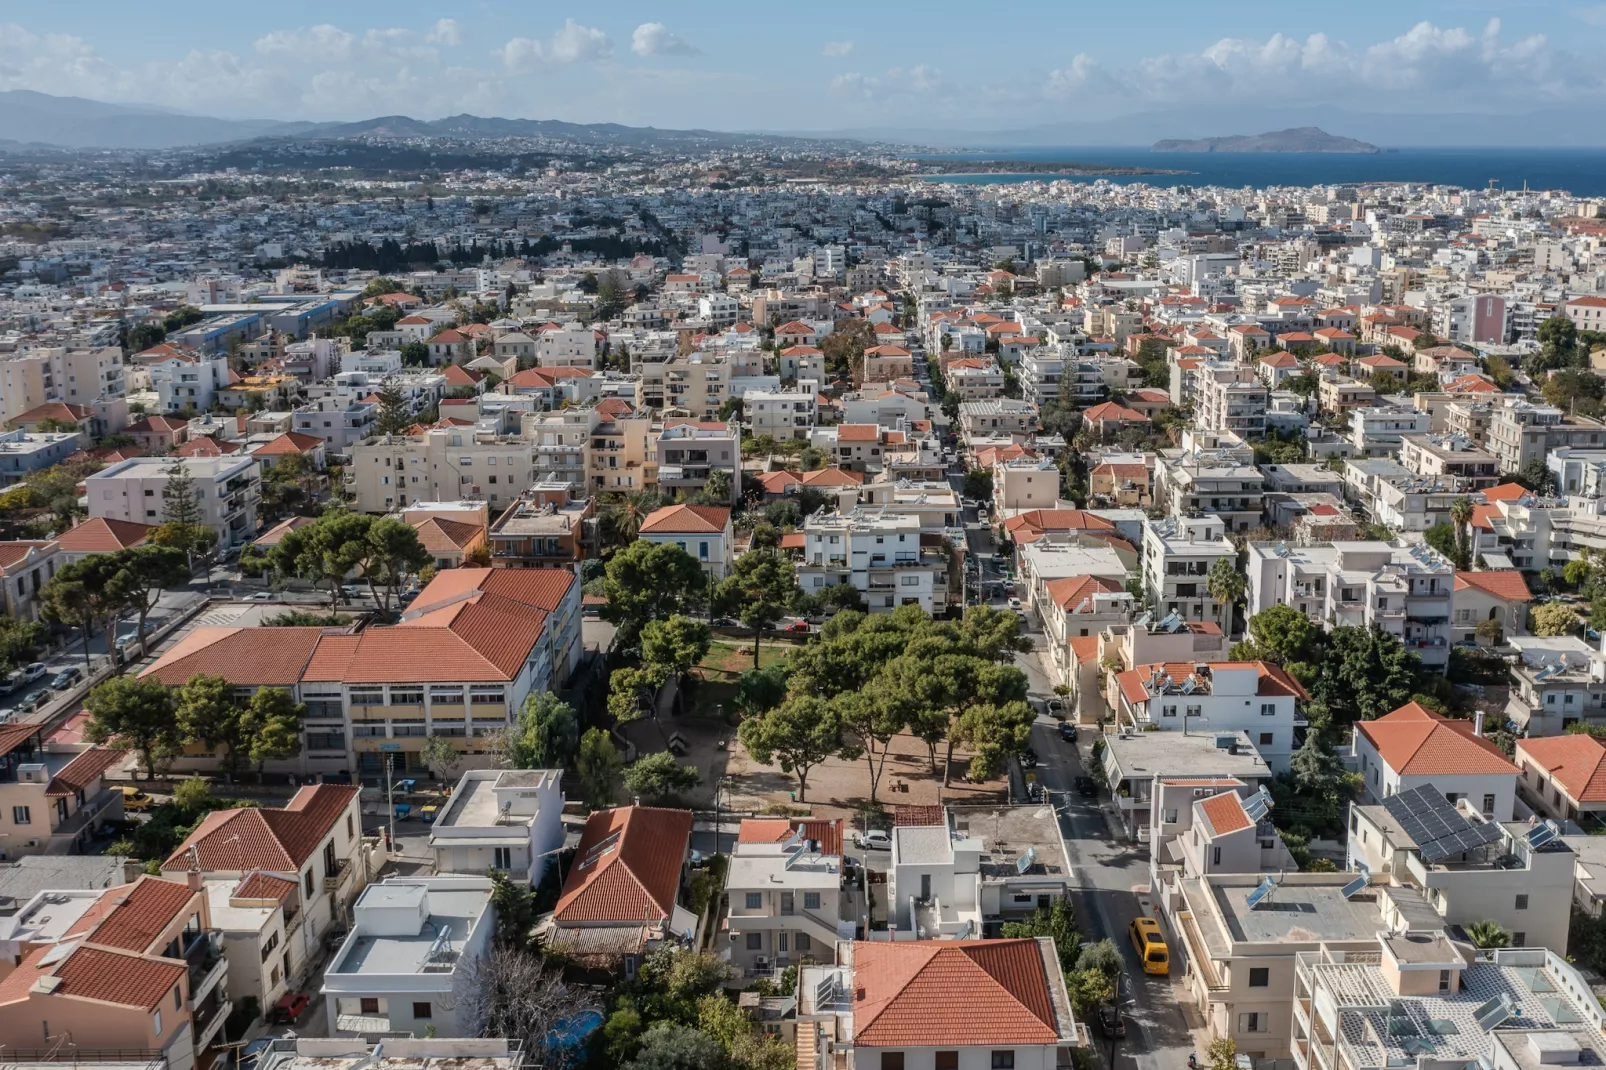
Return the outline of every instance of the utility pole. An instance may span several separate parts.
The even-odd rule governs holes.
[[[385,758],[386,792],[390,850],[394,853],[396,849],[395,816],[393,798],[392,769],[394,758],[394,754],[386,753]]]

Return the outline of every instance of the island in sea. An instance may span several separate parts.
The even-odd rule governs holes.
[[[1177,153],[1308,153],[1375,154],[1381,151],[1377,146],[1354,139],[1330,134],[1316,127],[1298,127],[1251,136],[1239,135],[1193,139],[1166,139],[1156,142],[1151,151]]]

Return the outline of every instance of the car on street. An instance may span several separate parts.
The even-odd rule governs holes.
[[[1151,917],[1141,916],[1132,921],[1129,927],[1129,934],[1132,945],[1139,956],[1145,973],[1162,976],[1169,974],[1169,951],[1157,921]]]
[[[1069,722],[1061,722],[1058,727],[1058,733],[1061,739],[1068,742],[1075,742],[1076,738],[1076,726]]]
[[[1065,705],[1063,701],[1057,698],[1052,698],[1047,700],[1047,710],[1052,716],[1059,717],[1065,716]]]
[[[280,998],[270,1011],[269,1017],[272,1024],[294,1025],[311,1002],[307,994],[298,992],[288,994]]]
[[[1007,600],[1008,605],[1011,610],[1020,611],[1022,607],[1021,601],[1018,597],[1010,596]]]
[[[1035,768],[1039,763],[1039,758],[1034,749],[1028,748],[1021,755],[1019,760],[1022,767],[1028,769]]]
[[[68,668],[60,671],[53,677],[49,685],[50,689],[59,691],[64,690],[72,686],[82,678],[82,671],[76,668]]]
[[[154,805],[152,798],[142,790],[135,787],[125,785],[119,788],[122,795],[125,812],[144,812]]]
[[[1107,1005],[1102,1005],[1097,1009],[1096,1016],[1101,1034],[1108,1038],[1121,1038],[1126,1036],[1126,1024],[1125,1019],[1118,1008]]]
[[[1075,777],[1075,789],[1078,796],[1085,798],[1093,798],[1098,796],[1098,790],[1096,782],[1090,777],[1083,775]]]
[[[787,633],[806,633],[810,630],[810,626],[807,620],[796,620],[783,626],[780,630]]]
[[[714,618],[710,623],[711,627],[735,628],[740,626],[737,620],[727,617]]]
[[[39,662],[29,664],[19,671],[22,673],[21,683],[31,683],[43,678],[47,673],[46,664]]]
[[[271,602],[275,600],[276,596],[273,592],[265,591],[254,593],[247,598],[246,601],[257,602]]]
[[[5,724],[10,723],[16,719],[19,711],[13,708],[0,708],[0,724]]]
[[[890,835],[884,830],[871,830],[866,832],[855,832],[853,843],[863,850],[890,851]]]

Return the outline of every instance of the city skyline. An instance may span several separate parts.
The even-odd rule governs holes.
[[[795,12],[766,10],[758,27],[750,9],[724,3],[673,10],[629,2],[599,12],[551,7],[538,12],[487,2],[465,11],[409,2],[346,10],[299,2],[240,12],[223,23],[195,3],[167,3],[161,13],[96,3],[77,5],[69,16],[34,5],[15,6],[0,23],[0,87],[149,105],[226,118],[352,120],[393,113],[432,118],[459,113],[687,128],[824,131],[888,128],[970,129],[996,124],[1018,127],[1174,111],[1199,133],[1231,133],[1236,119],[1268,108],[1508,115],[1597,104],[1606,93],[1606,79],[1580,57],[1606,41],[1606,6],[1365,2],[1351,6],[1342,22],[1328,12],[1248,2],[1224,11],[1166,3],[1081,11],[1022,4],[980,13],[948,3],[921,6],[920,15],[827,3]]]

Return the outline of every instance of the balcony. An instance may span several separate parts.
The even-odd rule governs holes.
[[[201,1006],[209,994],[227,972],[227,959],[223,956],[221,931],[210,930],[197,936],[183,954],[187,964],[190,989],[190,1005],[192,1009]]]
[[[219,1036],[226,1021],[232,1010],[232,1002],[222,998],[211,1001],[210,1005],[192,1015],[195,1037],[195,1051],[203,1051]]]
[[[388,1016],[378,1015],[352,1014],[341,1013],[336,1015],[336,1032],[341,1034],[354,1033],[366,1034],[375,1033],[387,1033],[392,1029]]]
[[[335,863],[334,873],[324,876],[324,891],[328,893],[335,893],[350,876],[351,868],[349,859],[338,859]]]

